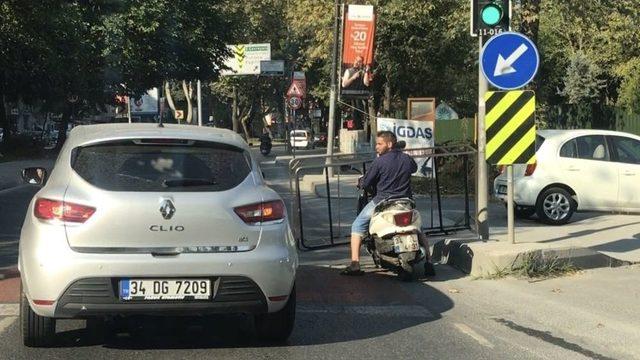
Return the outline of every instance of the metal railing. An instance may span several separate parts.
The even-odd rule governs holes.
[[[331,181],[327,168],[338,168],[356,166],[362,166],[362,173],[366,172],[367,164],[375,159],[374,154],[342,154],[334,155],[331,164],[304,164],[305,159],[325,159],[329,156],[319,155],[314,155],[300,159],[293,159],[289,162],[290,182],[290,187],[295,184],[293,190],[295,194],[293,208],[296,213],[294,227],[297,231],[296,235],[300,249],[307,250],[327,248],[348,243],[348,235],[346,241],[339,241],[342,237],[340,230],[338,237],[335,236],[332,204]],[[433,179],[435,183],[435,194],[437,198],[438,226],[433,225],[433,203],[431,209],[432,215],[431,226],[422,228],[423,232],[432,235],[441,233],[446,234],[463,230],[471,230],[471,216],[469,204],[470,199],[469,182],[469,157],[475,157],[477,151],[469,145],[448,146],[418,149],[411,149],[405,150],[406,153],[423,155],[433,160]],[[327,194],[326,207],[328,218],[328,243],[317,245],[309,245],[305,236],[305,226],[302,196],[300,186],[300,173],[310,170],[323,170],[324,178],[324,185]],[[462,157],[463,164],[462,175],[464,195],[464,223],[445,226],[443,221],[442,198],[439,172],[438,159],[448,157]],[[341,211],[341,201],[340,190],[341,172],[338,170],[336,180],[338,203],[338,227],[342,226],[340,215]],[[433,202],[433,192],[431,198]]]

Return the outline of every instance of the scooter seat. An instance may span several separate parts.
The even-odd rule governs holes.
[[[410,198],[389,198],[384,200],[377,204],[374,210],[374,214],[384,211],[391,207],[397,207],[406,208],[406,210],[412,210],[416,208],[416,204],[414,200]]]

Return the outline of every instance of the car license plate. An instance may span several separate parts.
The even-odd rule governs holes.
[[[498,188],[497,193],[500,194],[506,195],[507,193],[507,186],[505,185],[499,185]]]
[[[120,281],[120,299],[125,301],[136,300],[207,300],[211,298],[211,281],[208,279],[124,279]]]
[[[393,237],[394,243],[394,251],[397,253],[409,252],[418,251],[419,247],[418,236],[415,234],[411,234],[409,235],[397,235]]]

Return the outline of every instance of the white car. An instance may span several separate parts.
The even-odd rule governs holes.
[[[22,276],[21,323],[24,344],[30,346],[47,346],[54,341],[56,319],[77,318],[91,319],[135,314],[150,315],[166,314],[197,315],[212,313],[253,313],[258,337],[278,341],[286,339],[292,331],[295,315],[295,279],[298,260],[295,241],[288,224],[286,210],[280,196],[266,185],[258,165],[245,141],[238,135],[228,130],[182,125],[130,124],[76,126],[71,132],[49,177],[43,168],[24,169],[24,181],[44,185],[31,201],[22,230],[19,246],[19,270]]]
[[[539,130],[536,139],[536,153],[537,163],[533,165],[514,165],[514,201],[516,205],[516,217],[529,217],[535,213],[542,222],[554,225],[566,224],[575,211],[603,211],[640,212],[640,136],[620,132],[601,130]],[[494,180],[494,190],[497,197],[506,202],[507,186],[506,170]]]
[[[315,148],[315,144],[312,136],[310,130],[294,130],[290,132],[290,143],[291,147],[298,149],[302,148],[305,149],[311,149]]]

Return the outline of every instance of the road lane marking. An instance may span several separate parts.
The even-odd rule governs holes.
[[[494,345],[481,335],[479,334],[468,326],[464,324],[460,323],[455,323],[453,324],[457,329],[457,330],[466,335],[472,338],[477,341],[480,345],[490,348],[494,348]]]
[[[14,316],[11,317],[7,317],[0,319],[0,334],[1,334],[18,319]]]
[[[0,304],[0,316],[18,316],[19,314],[19,304]]]
[[[378,316],[401,317],[419,317],[434,318],[434,315],[427,309],[421,306],[414,305],[366,306],[352,306],[330,305],[298,305],[296,311],[299,313],[324,314],[342,314],[357,315]]]

